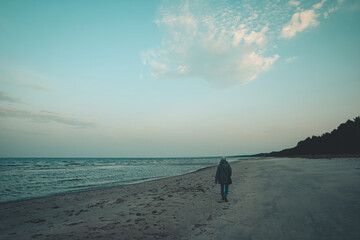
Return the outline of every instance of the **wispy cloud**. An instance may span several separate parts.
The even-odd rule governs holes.
[[[9,84],[22,87],[28,88],[45,91],[49,91],[50,89],[39,83],[41,83],[47,82],[51,81],[51,78],[34,70],[30,69],[27,67],[15,65],[9,65],[5,64],[0,67],[0,81]]]
[[[292,56],[294,57],[290,57],[285,60],[287,62],[291,62],[296,60],[297,59],[299,58],[296,56]]]
[[[359,1],[356,1],[349,3],[345,10],[352,12],[356,11],[360,11],[360,3]],[[338,0],[339,4],[341,4],[346,0]]]
[[[320,0],[322,1],[313,5],[313,9],[318,9],[322,8],[324,4],[326,1],[327,0]]]
[[[49,91],[49,89],[39,84],[36,84],[22,81],[18,80],[14,80],[12,81],[5,79],[5,77],[0,76],[0,80],[5,83],[22,87],[30,88],[38,90]]]
[[[37,122],[52,122],[64,124],[77,127],[84,128],[94,127],[98,125],[97,124],[92,122],[84,121],[79,119],[66,116],[65,116],[61,114],[48,111],[35,112],[27,110],[0,107],[0,117],[9,117],[25,119],[30,119]]]
[[[21,99],[10,96],[5,92],[4,92],[0,90],[0,101],[2,101],[14,103],[23,103],[25,102],[21,101]]]
[[[49,91],[49,89],[39,84],[29,83],[23,82],[19,81],[21,82],[14,83],[17,85],[31,88],[39,90]]]
[[[330,16],[328,15],[340,9],[341,6],[345,0],[338,0],[336,5],[335,5],[331,7],[326,11],[324,13],[324,17],[327,18]],[[359,5],[359,2],[356,3]]]
[[[279,37],[291,39],[299,32],[319,24],[319,18],[326,2],[325,0],[315,2],[310,5],[306,5],[308,9],[302,9],[302,2],[293,0],[284,5],[281,1],[264,1],[260,4],[255,1],[226,1],[222,2],[201,0],[191,1],[164,1],[160,7],[156,23],[163,33],[163,41],[158,47],[142,52],[142,62],[148,69],[153,78],[180,78],[201,79],[217,86],[228,86],[247,83],[255,79],[262,73],[271,69],[279,57],[273,50]]]
[[[299,6],[300,5],[300,1],[290,0],[288,3],[289,5],[294,6]]]
[[[28,131],[19,129],[9,128],[5,128],[1,127],[0,130],[2,132],[7,132],[13,135],[14,134],[18,134],[34,136],[49,136],[50,134],[49,132],[37,131]]]

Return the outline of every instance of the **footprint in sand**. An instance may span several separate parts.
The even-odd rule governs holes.
[[[43,236],[43,234],[35,234],[31,236],[33,238],[37,238]]]
[[[77,216],[83,212],[86,212],[90,210],[86,210],[82,209],[81,210],[80,209],[77,213],[73,214]]]
[[[63,224],[66,226],[72,226],[77,225],[85,222],[80,221],[82,222],[76,222],[68,224]]]
[[[121,198],[118,198],[115,202],[115,204],[119,204],[124,202],[125,201]]]
[[[46,220],[44,219],[35,219],[33,220],[25,221],[25,223],[37,223],[35,224],[46,222]]]
[[[142,221],[145,221],[147,219],[143,218],[137,218],[139,219],[135,219],[135,224],[137,224]]]

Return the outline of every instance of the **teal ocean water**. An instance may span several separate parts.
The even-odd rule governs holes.
[[[0,202],[5,202],[40,197],[69,192],[108,187],[129,184],[167,177],[188,173],[209,166],[217,165],[221,158],[0,158]],[[231,161],[236,159],[227,159]]]

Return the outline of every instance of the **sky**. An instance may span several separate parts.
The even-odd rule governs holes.
[[[85,1],[0,0],[0,157],[187,157],[240,155],[274,151],[292,147],[306,137],[331,131],[341,123],[360,115],[360,0],[319,0],[239,1],[183,0]]]

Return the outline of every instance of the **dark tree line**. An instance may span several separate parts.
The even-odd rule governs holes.
[[[307,155],[321,155],[344,154],[360,154],[360,117],[357,117],[353,120],[349,120],[345,123],[340,124],[338,128],[334,130],[330,133],[325,133],[320,136],[315,136],[309,137],[302,141],[298,142],[297,146],[293,148],[283,150],[278,152],[274,152],[263,155],[270,156],[284,156]]]

